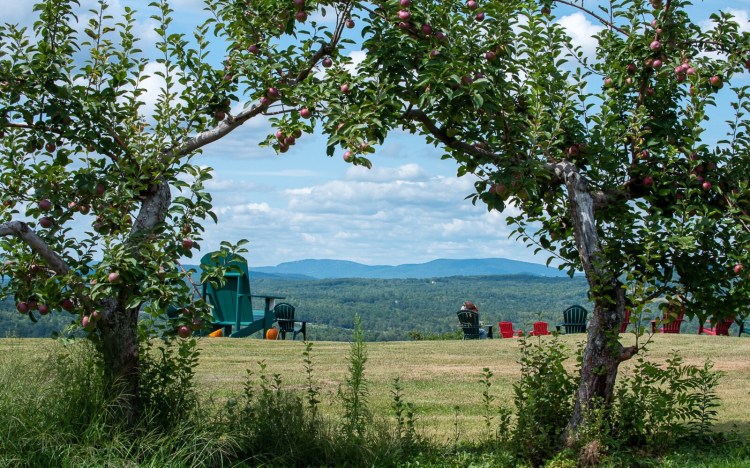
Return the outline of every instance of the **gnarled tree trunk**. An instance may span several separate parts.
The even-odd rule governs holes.
[[[619,342],[618,337],[619,327],[624,317],[625,297],[622,285],[601,254],[601,247],[595,220],[594,200],[583,178],[576,171],[566,171],[565,182],[568,192],[571,215],[573,219],[576,244],[585,274],[594,297],[594,311],[587,329],[588,339],[583,351],[580,380],[573,413],[563,436],[563,444],[568,445],[575,443],[577,430],[585,420],[586,411],[599,401],[606,406],[611,404],[619,363],[628,359],[635,353],[636,348],[624,348]]]
[[[129,426],[137,421],[141,411],[139,369],[138,328],[138,309],[126,309],[122,307],[122,302],[113,298],[103,301],[102,317],[98,324],[101,338],[101,345],[104,368],[105,387],[111,392],[115,392],[119,399],[125,420]]]

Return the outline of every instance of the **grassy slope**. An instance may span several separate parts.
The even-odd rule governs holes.
[[[478,341],[384,342],[367,344],[369,356],[365,371],[370,387],[370,402],[377,415],[390,415],[392,380],[399,376],[403,382],[405,401],[415,404],[419,427],[438,442],[453,441],[457,427],[463,441],[475,437],[485,429],[481,415],[482,387],[478,381],[483,368],[488,367],[494,374],[491,392],[502,406],[512,407],[512,384],[519,374],[519,349],[516,340],[484,340]],[[268,364],[266,372],[269,376],[276,373],[281,374],[285,388],[305,389],[305,376],[301,354],[304,349],[302,342],[223,338],[202,340],[200,346],[202,353],[196,381],[203,395],[213,397],[219,402],[229,396],[241,393],[247,369],[259,372],[258,360]],[[672,350],[679,350],[688,363],[700,365],[708,358],[716,363],[715,369],[726,372],[717,390],[721,400],[718,429],[729,430],[736,426],[743,431],[750,431],[750,349],[750,340],[745,338],[684,335],[655,336],[650,346],[649,358],[662,363]],[[338,386],[344,381],[347,372],[349,344],[340,342],[315,342],[313,349],[314,377],[322,390],[322,412],[338,415],[342,412],[336,396]],[[0,339],[0,352],[3,358],[32,359],[45,355],[48,348],[56,345],[54,341],[45,339]],[[583,334],[561,337],[573,350],[582,339]],[[627,344],[634,340],[630,334],[622,340]],[[622,370],[626,374],[631,363],[624,363]]]

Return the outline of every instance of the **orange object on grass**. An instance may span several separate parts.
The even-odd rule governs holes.
[[[221,328],[218,329],[208,334],[210,335],[207,336],[212,337],[223,337],[223,329]]]
[[[278,337],[278,330],[275,328],[271,328],[267,330],[266,335],[266,339],[269,340],[276,340]]]

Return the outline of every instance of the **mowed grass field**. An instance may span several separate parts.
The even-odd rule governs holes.
[[[367,343],[368,360],[365,366],[365,375],[369,384],[370,406],[377,417],[391,417],[393,380],[400,377],[405,402],[414,403],[418,429],[437,442],[449,442],[456,438],[469,439],[482,433],[484,429],[482,398],[483,386],[479,381],[484,368],[489,368],[493,374],[490,393],[496,397],[495,406],[500,405],[513,409],[512,385],[520,375],[518,341],[513,338],[475,341],[435,341],[375,342]],[[266,376],[280,375],[284,388],[299,391],[302,397],[306,389],[306,377],[303,359],[304,344],[300,341],[270,341],[255,339],[203,338],[199,343],[201,354],[196,376],[196,384],[202,396],[220,405],[228,398],[241,394],[249,370],[257,376],[261,371],[259,362],[266,363]],[[715,363],[714,369],[724,372],[717,391],[721,399],[717,429],[750,432],[750,338],[685,335],[656,335],[649,345],[647,356],[652,362],[663,363],[674,349],[679,351],[686,363],[702,366],[707,358]],[[321,389],[320,410],[334,418],[343,411],[336,392],[346,379],[350,344],[339,342],[314,342],[312,351],[313,379]],[[42,356],[52,351],[57,344],[51,340],[25,339],[0,339],[0,354],[5,358]],[[560,337],[573,354],[586,335],[570,335]],[[633,365],[633,360],[622,364],[620,378],[626,376]],[[634,335],[624,335],[622,344],[629,345],[635,341]],[[568,363],[573,368],[575,361],[572,357]]]
[[[513,384],[520,375],[520,346],[514,338],[476,341],[420,341],[367,343],[368,355],[365,372],[369,385],[371,406],[377,415],[391,415],[393,380],[400,377],[405,401],[415,404],[418,425],[425,434],[439,441],[453,440],[457,430],[462,438],[472,437],[484,431],[482,398],[483,386],[479,381],[484,367],[493,372],[491,392],[496,398],[495,403],[513,409]],[[280,374],[286,388],[305,390],[305,376],[302,353],[305,349],[301,342],[281,341],[214,339],[201,341],[202,354],[196,378],[202,390],[220,400],[232,393],[240,392],[248,369],[256,373],[260,370],[258,362],[265,361],[267,375]],[[678,350],[686,363],[702,366],[707,358],[715,363],[714,369],[725,373],[717,389],[722,402],[719,409],[717,429],[750,431],[750,338],[685,335],[657,335],[649,345],[647,355],[652,362],[663,363],[673,350]],[[338,342],[314,342],[312,354],[315,381],[321,386],[322,401],[321,408],[327,414],[341,414],[341,406],[336,396],[337,390],[346,378],[350,344]],[[570,335],[560,337],[573,354],[586,335]],[[622,364],[620,377],[627,375],[635,362],[631,361]],[[626,346],[635,342],[634,335],[627,335],[622,340]],[[571,358],[568,365],[573,369],[576,359]]]

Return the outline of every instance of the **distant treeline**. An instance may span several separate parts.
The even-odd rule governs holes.
[[[551,326],[562,321],[562,311],[570,305],[579,304],[591,310],[586,294],[588,286],[584,278],[555,278],[513,275],[507,276],[449,277],[430,279],[338,279],[314,280],[252,279],[252,294],[271,294],[283,296],[297,308],[297,316],[309,321],[308,340],[349,341],[351,337],[355,314],[361,315],[367,341],[407,340],[416,335],[431,336],[448,334],[457,330],[456,314],[465,300],[471,300],[479,307],[481,319],[486,323],[495,325],[502,320],[512,321],[516,328],[530,330],[533,322],[539,320],[548,322]],[[0,302],[0,336],[45,337],[65,329],[76,316],[62,312],[56,312],[40,318],[38,323],[31,322],[28,317],[17,312],[11,300]],[[256,299],[255,308],[262,308],[260,300]],[[698,326],[686,324],[687,331]]]
[[[529,329],[534,321],[543,320],[552,324],[562,322],[562,311],[570,305],[580,304],[588,308],[589,304],[586,298],[587,284],[584,278],[553,278],[515,275],[511,276],[448,277],[429,279],[334,279],[310,281],[259,279],[252,281],[253,294],[272,293],[282,295],[297,308],[297,315],[312,322],[310,337],[315,340],[350,340],[355,314],[360,314],[368,341],[407,340],[411,331],[423,334],[442,334],[455,331],[457,327],[456,313],[465,300],[471,300],[479,307],[481,319],[486,323],[496,323],[502,320],[512,321],[518,328]]]

